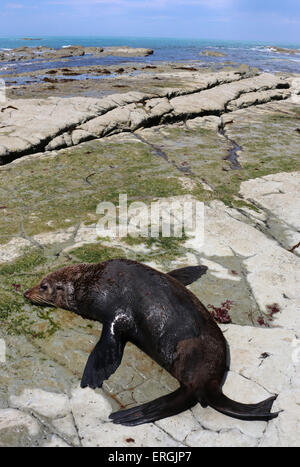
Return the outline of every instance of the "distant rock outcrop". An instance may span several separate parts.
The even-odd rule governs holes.
[[[6,51],[0,52],[0,61],[21,61],[37,59],[54,60],[76,56],[82,56],[86,54],[91,54],[95,56],[106,56],[110,55],[122,57],[144,57],[154,53],[153,49],[139,48],[133,48],[125,46],[111,47],[85,47],[78,45],[80,46],[69,46],[58,49],[40,46],[38,47],[29,47],[25,46]],[[25,40],[32,40],[30,39],[24,39]]]
[[[276,46],[271,46],[269,47],[272,51],[280,53],[284,53],[293,55],[296,54],[300,54],[300,49],[292,49],[284,48]]]
[[[227,55],[223,53],[218,51],[204,50],[201,53],[202,55],[216,57],[224,57]]]

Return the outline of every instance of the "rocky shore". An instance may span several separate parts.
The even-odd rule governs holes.
[[[50,69],[42,73],[55,81],[11,85],[7,90],[8,99],[0,107],[0,337],[6,348],[6,359],[0,359],[0,446],[181,446],[299,446],[300,402],[300,292],[300,212],[299,208],[300,184],[299,118],[300,114],[300,75],[260,73],[248,67],[222,69],[217,72],[197,68],[197,64],[161,64],[157,66],[131,63],[123,66],[123,73],[114,65],[103,80],[90,79],[93,73],[105,74],[103,68],[69,69],[64,73],[79,73],[78,81],[62,82],[61,70]],[[273,410],[281,410],[279,417],[267,423],[236,420],[199,405],[174,417],[134,428],[113,425],[107,419],[111,411],[149,401],[175,389],[178,384],[173,378],[133,345],[127,345],[121,366],[100,390],[80,389],[79,382],[88,354],[100,336],[101,326],[61,310],[40,309],[25,302],[23,292],[47,272],[75,262],[96,262],[121,256],[141,261],[163,271],[186,265],[205,264],[209,271],[190,288],[210,310],[219,310],[228,305],[231,324],[220,324],[230,346],[231,364],[223,391],[230,397],[248,404],[278,394]],[[156,239],[126,237],[121,239],[99,238],[96,227],[99,217],[95,210],[101,201],[119,202],[119,193],[127,193],[129,202],[142,201],[148,204],[162,198],[167,202],[197,199],[205,204],[204,244],[196,238]]]
[[[105,56],[109,55],[123,57],[145,57],[152,54],[154,50],[142,48],[133,48],[124,46],[122,47],[93,47],[73,46],[69,46],[58,49],[51,48],[43,46],[31,47],[25,46],[0,52],[0,62],[10,62],[21,61],[36,60],[40,59],[49,61],[50,60],[56,61],[57,60],[73,57],[79,57],[88,54],[99,57],[100,56]]]
[[[134,86],[138,86],[142,90],[147,88],[160,87],[161,73],[171,73],[181,71],[191,71],[206,72],[211,69],[206,69],[200,68],[198,63],[187,64],[177,63],[164,63],[148,64],[135,62],[131,63],[126,62],[121,65],[68,66],[67,63],[62,66],[53,68],[47,68],[33,71],[10,74],[3,73],[1,77],[5,80],[6,86],[6,94],[8,98],[17,98],[54,97],[59,96],[63,97],[80,96],[90,97],[95,96],[97,97],[114,93],[123,93],[135,89]],[[176,86],[176,82],[172,80],[171,74],[168,83]]]

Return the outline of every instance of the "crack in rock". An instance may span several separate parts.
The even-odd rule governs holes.
[[[243,94],[250,94],[255,91],[271,90],[277,87],[282,83],[282,79],[266,73],[250,78],[246,78],[241,74],[230,72],[220,72],[213,75],[201,76],[203,83],[198,87],[198,91],[180,93],[177,97],[166,99],[163,92],[158,99],[148,94],[144,95],[137,92],[131,92],[95,101],[94,111],[82,110],[76,110],[76,103],[85,101],[79,98],[65,99],[62,105],[59,100],[55,114],[51,108],[52,119],[58,113],[58,122],[52,122],[53,131],[51,135],[51,124],[43,127],[34,143],[29,147],[20,144],[15,147],[10,144],[19,136],[24,138],[24,131],[37,134],[38,128],[36,122],[34,129],[29,125],[25,128],[21,126],[24,122],[20,116],[14,133],[11,137],[0,135],[0,159],[4,165],[17,158],[31,154],[59,149],[124,131],[133,131],[142,127],[149,127],[162,123],[184,121],[188,118],[209,115],[220,115],[227,112],[226,105]],[[67,105],[73,111],[72,122],[66,121]],[[252,97],[249,101],[249,106],[253,105],[258,101]],[[100,103],[104,104],[105,112],[98,107]],[[63,106],[62,112],[58,108]],[[30,106],[28,101],[23,102]],[[27,116],[26,122],[30,121]],[[287,98],[287,95],[280,98]],[[270,96],[266,100],[271,100]]]

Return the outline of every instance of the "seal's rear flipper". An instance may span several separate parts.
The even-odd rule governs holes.
[[[185,388],[181,387],[179,389],[172,393],[145,404],[126,410],[122,410],[111,414],[109,418],[116,424],[120,424],[128,426],[133,426],[153,422],[157,420],[172,416],[190,408],[191,407],[196,404],[197,400],[194,395],[187,392]]]
[[[171,276],[186,286],[194,282],[198,279],[203,275],[205,274],[208,268],[205,266],[191,266],[183,268],[177,269],[167,273],[167,274]]]
[[[110,375],[114,373],[120,364],[122,359],[125,343],[121,340],[120,336],[116,336],[112,330],[110,325],[104,325],[101,337],[91,353],[86,364],[81,383],[81,387],[84,388],[88,386],[94,389],[102,386],[104,380],[109,378]]]
[[[208,405],[212,407],[216,410],[222,413],[237,419],[253,421],[256,420],[268,421],[272,419],[277,417],[280,412],[276,412],[272,413],[270,411],[273,403],[277,396],[273,396],[259,403],[255,404],[245,404],[234,401],[225,396],[219,388],[215,390],[209,392],[206,396],[207,401]]]

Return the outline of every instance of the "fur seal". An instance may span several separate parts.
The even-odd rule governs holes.
[[[82,264],[66,267],[49,274],[37,285],[25,292],[25,297],[35,304],[59,307],[75,312],[85,318],[99,321],[104,325],[101,337],[88,358],[81,382],[81,387],[99,388],[120,365],[127,340],[133,343],[174,376],[180,382],[180,388],[172,393],[155,400],[133,408],[112,413],[110,417],[114,423],[130,426],[151,422],[177,414],[193,406],[199,401],[204,408],[208,405],[229,416],[245,420],[271,420],[279,414],[270,412],[273,402],[277,396],[273,396],[257,404],[244,404],[231,400],[223,394],[221,387],[227,370],[226,363],[226,341],[222,332],[202,303],[185,287],[206,272],[207,268],[202,266],[185,268],[165,274],[145,265],[130,260],[118,259],[96,264]]]

